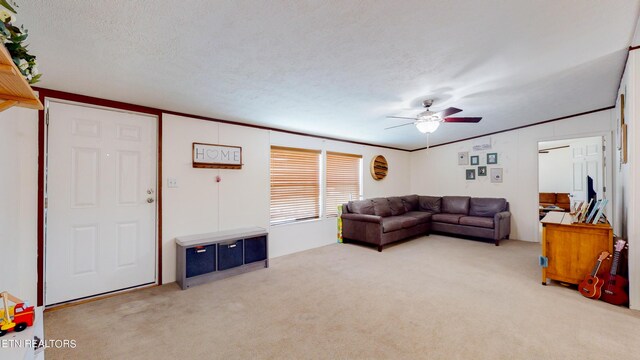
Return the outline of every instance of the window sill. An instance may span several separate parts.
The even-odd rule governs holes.
[[[317,222],[321,222],[327,220],[337,220],[339,216],[323,216],[323,217],[312,219],[295,221],[282,223],[272,224],[270,224],[270,227],[280,227],[290,225],[304,224]]]
[[[278,227],[290,225],[302,224],[309,223],[318,222],[324,220],[323,216],[322,218],[316,218],[312,219],[302,220],[287,222],[282,223],[270,224],[270,227]]]

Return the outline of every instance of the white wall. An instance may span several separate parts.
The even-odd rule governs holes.
[[[207,121],[165,114],[163,120],[163,283],[175,281],[175,237],[186,235],[250,226],[268,227],[270,234],[270,258],[334,243],[336,239],[336,218],[331,218],[274,226],[269,226],[269,210],[270,180],[269,175],[270,145],[307,148],[351,153],[363,155],[364,174],[363,191],[365,198],[408,194],[410,187],[409,153],[405,152],[335,141]],[[243,166],[241,170],[216,169],[194,169],[191,165],[191,142],[200,142],[239,146],[243,148]],[[374,156],[384,154],[390,165],[389,176],[382,181],[374,181],[368,173],[369,163]],[[178,182],[178,188],[167,188],[167,178],[175,178]],[[221,183],[214,182],[217,175],[221,176]]]
[[[476,196],[504,196],[512,203],[514,238],[535,240],[537,208],[537,142],[565,137],[598,135],[616,125],[612,110],[492,136],[493,147],[500,155],[500,164],[505,170],[505,183],[491,185],[487,179],[469,183],[464,180],[464,167],[457,166],[456,152],[470,149],[470,141],[412,153],[290,135],[281,133],[165,115],[163,165],[164,206],[163,210],[164,232],[163,278],[165,282],[173,281],[175,274],[175,236],[248,225],[268,226],[268,174],[268,149],[270,144],[307,147],[311,140],[322,143],[324,149],[364,154],[364,194],[367,198],[411,193],[428,194],[466,194]],[[37,163],[37,111],[22,109],[11,109],[0,114],[0,247],[16,252],[0,261],[0,287],[35,302],[36,295]],[[640,209],[640,204],[638,192],[632,193],[631,183],[640,182],[640,177],[631,175],[639,171],[630,167],[637,162],[639,127],[633,127],[637,99],[632,101],[634,84],[629,84],[627,118],[630,128],[630,162],[614,172],[616,178],[614,224],[616,233],[633,237],[640,229],[626,229],[634,225],[634,207]],[[278,256],[335,242],[335,219],[316,221],[271,227],[271,256]],[[243,146],[244,170],[208,170],[191,168],[191,141],[215,142]],[[368,164],[374,154],[383,154],[390,162],[390,172],[387,179],[377,183],[367,173]],[[640,275],[640,257],[635,247],[631,246],[630,271]],[[166,177],[177,177],[178,189],[167,189]],[[639,293],[632,291],[632,307],[639,308]],[[629,66],[638,66],[637,51],[633,51]],[[222,175],[222,183],[215,184],[216,174]],[[640,277],[631,278],[638,290]],[[243,207],[246,202],[252,203],[248,210]],[[631,76],[628,70],[625,79]]]
[[[570,193],[572,188],[572,160],[571,151],[569,147],[551,150],[547,153],[539,153],[538,157],[539,159],[539,192],[560,193]]]
[[[629,241],[629,274],[630,308],[640,310],[640,241],[638,241],[640,234],[640,223],[638,219],[640,212],[640,176],[636,175],[640,173],[640,142],[640,128],[637,121],[638,112],[640,108],[640,97],[638,92],[640,88],[640,51],[630,51],[619,93],[625,93],[625,122],[628,126],[628,136],[627,140],[628,160],[627,164],[621,164],[620,156],[617,152],[614,166],[615,184],[614,232]],[[620,103],[618,99],[611,124],[615,129],[620,113]]]
[[[37,136],[38,132],[37,125],[38,116],[36,111],[18,108],[13,108],[0,113],[0,248],[4,252],[0,262],[0,291],[5,290],[25,300],[36,303],[37,289],[37,152],[38,147]]]
[[[471,140],[414,152],[411,156],[411,192],[426,195],[459,195],[493,197],[505,197],[509,202],[512,215],[512,227],[511,238],[529,241],[538,241],[539,226],[538,219],[538,142],[566,138],[592,136],[605,134],[610,137],[612,109],[599,112],[498,134],[491,136],[492,150],[473,153],[472,146],[477,141]],[[457,165],[457,153],[468,150],[471,155],[480,155],[481,161],[480,165],[486,165],[486,152],[498,152],[499,164],[487,167],[503,167],[504,183],[491,183],[489,177],[479,177],[472,181],[465,180],[465,169],[476,167]]]

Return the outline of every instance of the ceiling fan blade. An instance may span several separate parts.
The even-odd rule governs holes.
[[[416,120],[416,118],[414,117],[408,117],[392,116],[386,116],[386,118],[392,118],[403,119]]]
[[[477,123],[483,118],[481,117],[448,117],[443,120],[444,122],[453,123]]]
[[[403,124],[402,125],[398,125],[390,127],[385,128],[384,130],[386,130],[390,129],[404,126],[408,125],[412,125],[415,123],[413,122],[409,123]]]
[[[450,107],[448,108],[438,112],[437,113],[440,117],[444,118],[460,112],[463,110],[454,107]]]

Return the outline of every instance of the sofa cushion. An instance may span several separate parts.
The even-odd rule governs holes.
[[[459,224],[459,219],[467,215],[457,214],[440,213],[438,214],[433,214],[431,218],[432,218],[432,221],[436,222],[440,222],[454,224]]]
[[[420,210],[427,211],[435,213],[437,213],[441,212],[441,205],[442,199],[441,197],[425,196],[419,196],[419,206]]]
[[[403,219],[399,217],[393,217],[389,216],[389,217],[382,218],[381,222],[382,224],[384,234],[385,233],[402,229],[403,227]]]
[[[450,214],[460,214],[469,215],[469,203],[470,197],[460,196],[444,196],[442,199],[442,212]]]
[[[418,225],[419,222],[417,218],[404,215],[399,215],[401,216],[396,216],[403,219],[403,228],[410,228],[414,226]]]
[[[408,212],[411,211],[415,211],[419,209],[419,199],[418,195],[407,195],[409,196],[405,196],[401,197],[402,200],[406,211]]]
[[[399,197],[389,197],[387,199],[392,212],[392,216],[401,215],[405,213],[406,212],[402,199]]]
[[[502,198],[471,198],[470,203],[469,216],[493,217],[496,213],[501,212],[506,210],[507,204],[506,199]]]
[[[402,215],[404,216],[393,216],[382,218],[383,233],[386,233],[394,231],[412,227],[418,224],[418,220],[415,218]]]
[[[426,223],[430,222],[433,213],[425,211],[409,211],[403,216],[407,216],[412,217],[417,219],[419,224]]]
[[[373,204],[374,208],[374,214],[380,216],[385,217],[392,216],[392,211],[388,201],[387,198],[375,198],[371,200]]]
[[[466,216],[464,216],[459,219],[459,224],[464,225],[480,227],[489,228],[494,228],[494,219],[491,217]]]
[[[373,203],[369,198],[364,200],[354,201],[350,201],[348,204],[348,208],[350,212],[357,214],[375,215],[374,207]]]

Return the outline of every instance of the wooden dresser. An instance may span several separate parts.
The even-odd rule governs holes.
[[[539,262],[542,267],[542,284],[547,285],[547,279],[573,284],[579,284],[592,270],[598,256],[603,250],[613,254],[613,230],[609,224],[588,224],[580,223],[572,224],[573,216],[568,213],[550,212],[541,221],[543,227],[542,240],[542,255]]]

